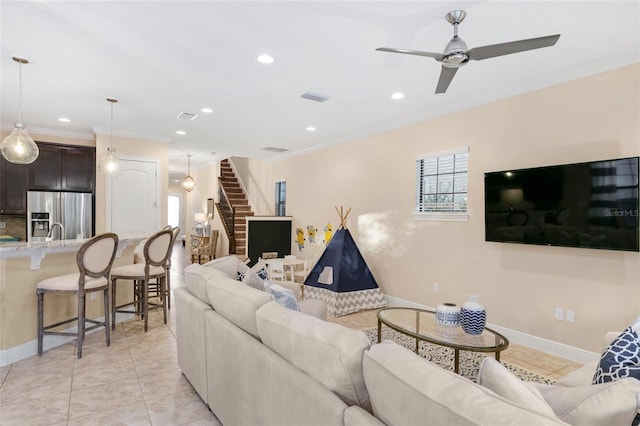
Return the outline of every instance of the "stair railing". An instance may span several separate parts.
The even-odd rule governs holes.
[[[236,253],[235,225],[235,209],[230,203],[221,179],[219,176],[218,180],[219,196],[218,209],[226,230],[229,241],[229,253]]]

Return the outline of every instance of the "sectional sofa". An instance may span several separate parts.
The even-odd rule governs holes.
[[[224,425],[345,425],[349,426],[380,425],[555,425],[568,424],[551,411],[523,400],[522,393],[539,392],[530,387],[501,389],[491,390],[491,386],[482,386],[433,364],[392,342],[371,345],[364,333],[284,307],[272,300],[271,294],[248,285],[212,266],[194,264],[185,268],[185,286],[175,289],[175,300],[179,367],[200,396]],[[610,397],[600,393],[600,404],[607,404]],[[632,413],[621,417],[624,422],[633,418]],[[499,378],[499,388],[510,381]],[[579,417],[564,416],[573,423]],[[510,396],[517,389],[519,399]],[[603,419],[594,419],[593,425]],[[606,424],[618,424],[617,420]],[[637,393],[626,393],[635,397]]]

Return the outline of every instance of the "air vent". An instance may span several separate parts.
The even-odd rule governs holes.
[[[288,149],[273,147],[266,147],[261,149],[264,151],[272,152],[279,153],[280,153],[288,151]]]
[[[196,119],[198,115],[197,113],[186,112],[182,112],[178,114],[177,118],[190,121]]]
[[[303,94],[300,96],[304,99],[305,99],[317,102],[323,102],[329,99],[329,97],[327,96],[311,92],[307,92]]]

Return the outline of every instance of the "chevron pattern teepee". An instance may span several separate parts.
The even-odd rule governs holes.
[[[336,207],[341,220],[340,226],[333,236],[322,255],[305,280],[304,298],[320,299],[325,301],[328,315],[335,317],[344,315],[366,309],[370,309],[387,306],[386,300],[346,226],[346,221],[350,209],[344,214],[342,208],[340,210]]]

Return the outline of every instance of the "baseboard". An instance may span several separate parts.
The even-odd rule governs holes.
[[[37,355],[37,338],[21,345],[0,351],[0,367],[4,367],[18,361]],[[46,351],[73,341],[76,337],[70,336],[49,335],[44,337],[43,346],[43,351]],[[134,314],[122,314],[118,313],[116,317],[116,323],[122,322],[134,317]],[[78,326],[75,326],[62,331],[69,332],[76,332]],[[98,328],[86,333],[102,332],[103,328]],[[103,321],[104,317],[99,318],[95,320],[99,321]]]
[[[516,344],[532,348],[538,350],[576,362],[585,363],[596,361],[600,358],[599,354],[574,347],[558,342],[553,341],[504,327],[497,324],[487,323],[488,327],[502,334],[509,339],[510,343]],[[419,304],[396,297],[386,295],[387,302],[391,305],[421,309],[435,310],[435,307],[428,306]]]

